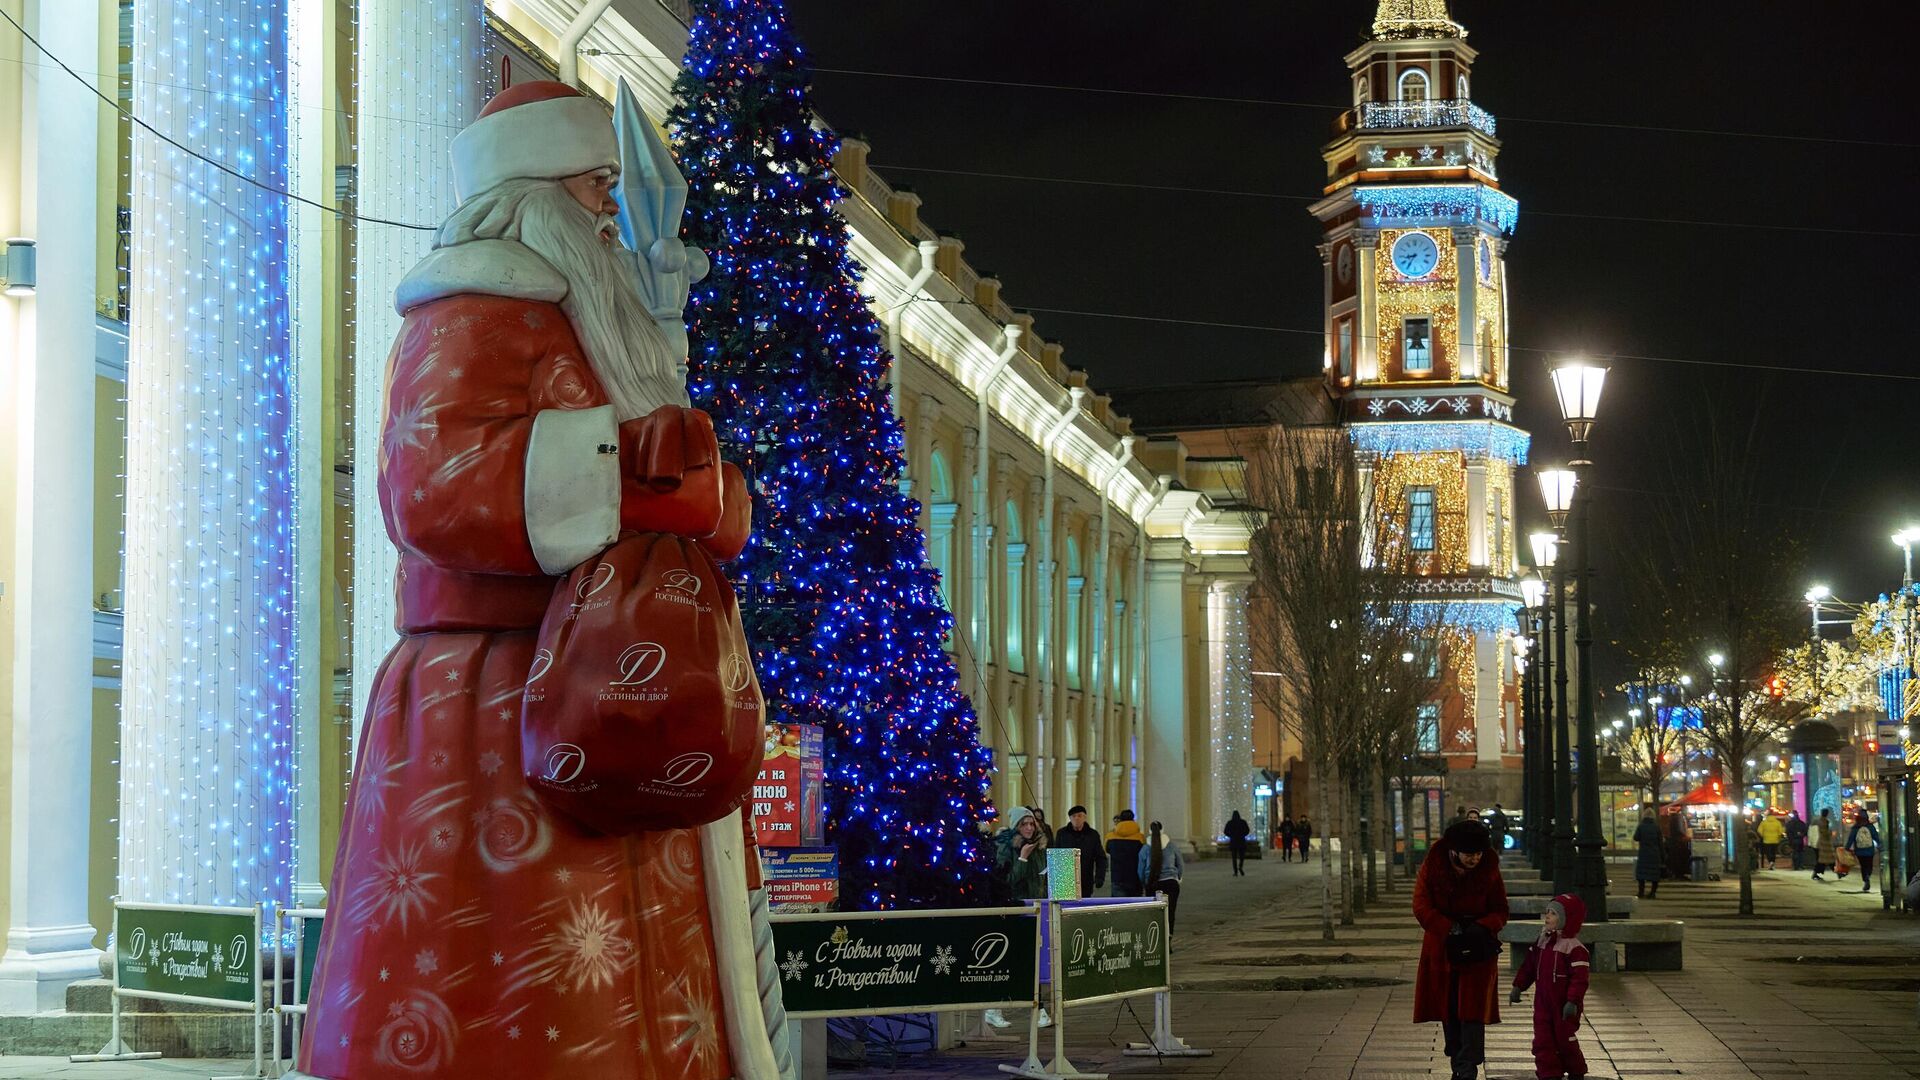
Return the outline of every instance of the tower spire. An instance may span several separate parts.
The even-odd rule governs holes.
[[[1379,0],[1372,31],[1375,40],[1397,40],[1415,38],[1464,38],[1467,32],[1461,25],[1451,19],[1446,0]]]

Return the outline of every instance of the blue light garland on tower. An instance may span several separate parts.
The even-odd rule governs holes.
[[[1481,454],[1520,466],[1527,464],[1531,436],[1519,429],[1493,422],[1453,421],[1431,422],[1408,422],[1352,423],[1348,429],[1356,450],[1384,455],[1449,451]]]
[[[848,253],[847,227],[833,209],[842,192],[829,167],[839,139],[813,124],[807,58],[790,33],[782,0],[695,0],[691,40],[669,122],[689,184],[686,239],[710,253],[714,269],[689,297],[690,389],[695,403],[711,412],[728,458],[742,464],[755,488],[754,542],[731,567],[772,720],[823,725],[827,733],[827,836],[840,850],[843,901],[859,909],[971,904],[986,896],[988,849],[976,826],[993,815],[987,795],[991,762],[942,640],[951,629],[916,521],[916,504],[899,491],[904,438],[889,405],[887,356],[878,325],[858,290],[860,270]]]
[[[1517,223],[1518,202],[1509,195],[1481,184],[1362,186],[1354,189],[1354,201],[1373,218],[1375,224],[1386,226],[1429,223],[1439,221],[1464,225],[1482,222],[1493,226],[1505,235],[1512,235]]]

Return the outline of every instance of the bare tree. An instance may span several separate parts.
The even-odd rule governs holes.
[[[1695,660],[1714,654],[1722,661],[1711,666],[1709,691],[1700,702],[1702,734],[1715,751],[1731,792],[1744,793],[1748,759],[1779,738],[1805,708],[1762,692],[1769,679],[1782,672],[1788,651],[1799,637],[1803,607],[1800,587],[1800,549],[1795,539],[1791,513],[1770,500],[1759,471],[1752,467],[1763,435],[1759,409],[1741,409],[1722,396],[1695,423],[1677,426],[1669,462],[1672,495],[1653,501],[1651,523],[1639,530],[1628,572],[1634,583],[1630,621],[1665,621],[1674,657]],[[1753,913],[1750,843],[1745,829],[1736,829],[1735,856],[1740,875],[1739,913]],[[1743,412],[1751,418],[1742,427],[1726,420]]]
[[[1341,922],[1351,923],[1354,857],[1359,844],[1351,780],[1370,772],[1386,744],[1400,745],[1399,728],[1412,728],[1419,700],[1398,669],[1414,667],[1400,657],[1417,651],[1433,629],[1416,621],[1415,584],[1408,548],[1395,522],[1363,514],[1364,501],[1353,447],[1345,432],[1337,428],[1270,429],[1236,440],[1236,449],[1246,461],[1254,596],[1250,630],[1257,663],[1280,677],[1255,679],[1255,694],[1287,730],[1299,738],[1309,762],[1316,816],[1321,822],[1322,938],[1334,940],[1335,880],[1329,839],[1336,831],[1342,836]],[[1331,802],[1338,792],[1349,806],[1336,818]]]

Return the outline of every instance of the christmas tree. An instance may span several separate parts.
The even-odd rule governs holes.
[[[842,193],[830,165],[839,140],[816,126],[809,99],[810,66],[791,33],[782,0],[696,0],[689,49],[668,123],[689,185],[685,238],[711,255],[712,272],[694,288],[687,311],[692,401],[712,414],[726,456],[741,465],[754,489],[754,542],[730,567],[772,721],[818,724],[825,728],[827,836],[840,852],[843,905],[856,908],[971,905],[985,898],[991,853],[977,826],[993,815],[986,795],[991,762],[942,640],[951,628],[917,523],[917,506],[897,486],[904,465],[902,430],[889,405],[889,358],[877,322],[858,290],[860,269],[849,255],[847,225],[833,210]]]

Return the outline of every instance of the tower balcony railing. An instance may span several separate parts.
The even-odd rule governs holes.
[[[1348,115],[1355,130],[1409,129],[1468,126],[1490,137],[1496,137],[1496,120],[1490,113],[1465,99],[1434,99],[1415,102],[1364,102]]]

